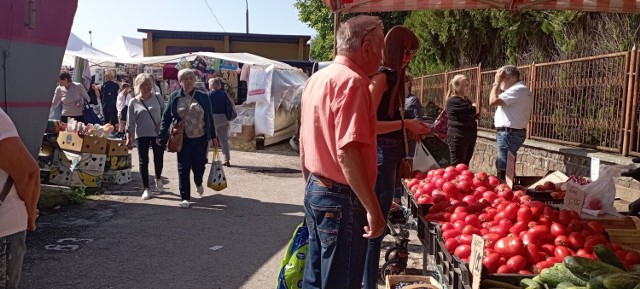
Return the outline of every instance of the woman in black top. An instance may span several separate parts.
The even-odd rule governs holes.
[[[448,120],[447,136],[446,140],[450,148],[452,163],[454,165],[462,163],[468,165],[472,157],[476,142],[477,136],[477,124],[476,120],[479,110],[476,104],[469,98],[470,90],[470,83],[468,78],[463,75],[455,75],[449,84],[449,91],[445,109]]]

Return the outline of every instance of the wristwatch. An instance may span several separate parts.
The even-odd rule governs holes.
[[[495,82],[491,85],[494,86],[496,86],[500,84],[499,82]]]

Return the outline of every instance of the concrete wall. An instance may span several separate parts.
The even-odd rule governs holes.
[[[632,163],[631,158],[613,154],[603,153],[588,149],[562,146],[548,143],[531,140],[527,140],[522,148],[519,150],[516,163],[516,175],[521,176],[542,176],[551,170],[557,170],[563,172],[568,175],[576,174],[586,176],[590,176],[591,157],[600,158],[600,167],[615,164],[627,165]],[[495,159],[496,154],[495,139],[495,133],[479,132],[479,136],[476,145],[476,149],[470,165],[471,169],[475,171],[481,170],[493,173],[495,173]],[[623,177],[616,179],[617,191],[617,196],[626,201],[632,201],[640,197],[640,183],[632,179]]]

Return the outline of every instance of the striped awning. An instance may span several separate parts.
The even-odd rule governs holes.
[[[369,12],[404,11],[421,10],[446,10],[469,9],[480,9],[499,8],[514,11],[529,9],[554,10],[575,10],[593,12],[603,12],[626,13],[640,14],[640,1],[630,0],[517,0],[444,0],[440,1],[434,0],[322,0],[326,6],[335,12],[344,13]]]

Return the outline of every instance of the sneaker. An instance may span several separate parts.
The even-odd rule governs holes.
[[[202,185],[198,186],[197,186],[196,190],[197,194],[201,197],[203,195],[204,191],[204,189]]]
[[[156,187],[157,193],[163,192],[164,191],[163,184],[161,179],[156,179]]]
[[[189,208],[190,206],[190,202],[186,200],[183,200],[179,205],[180,207],[185,208]]]
[[[142,200],[149,200],[150,198],[149,190],[147,189],[146,188],[143,192],[142,197],[141,195]]]
[[[227,167],[231,167],[230,162],[228,161],[226,161],[222,164]]]

